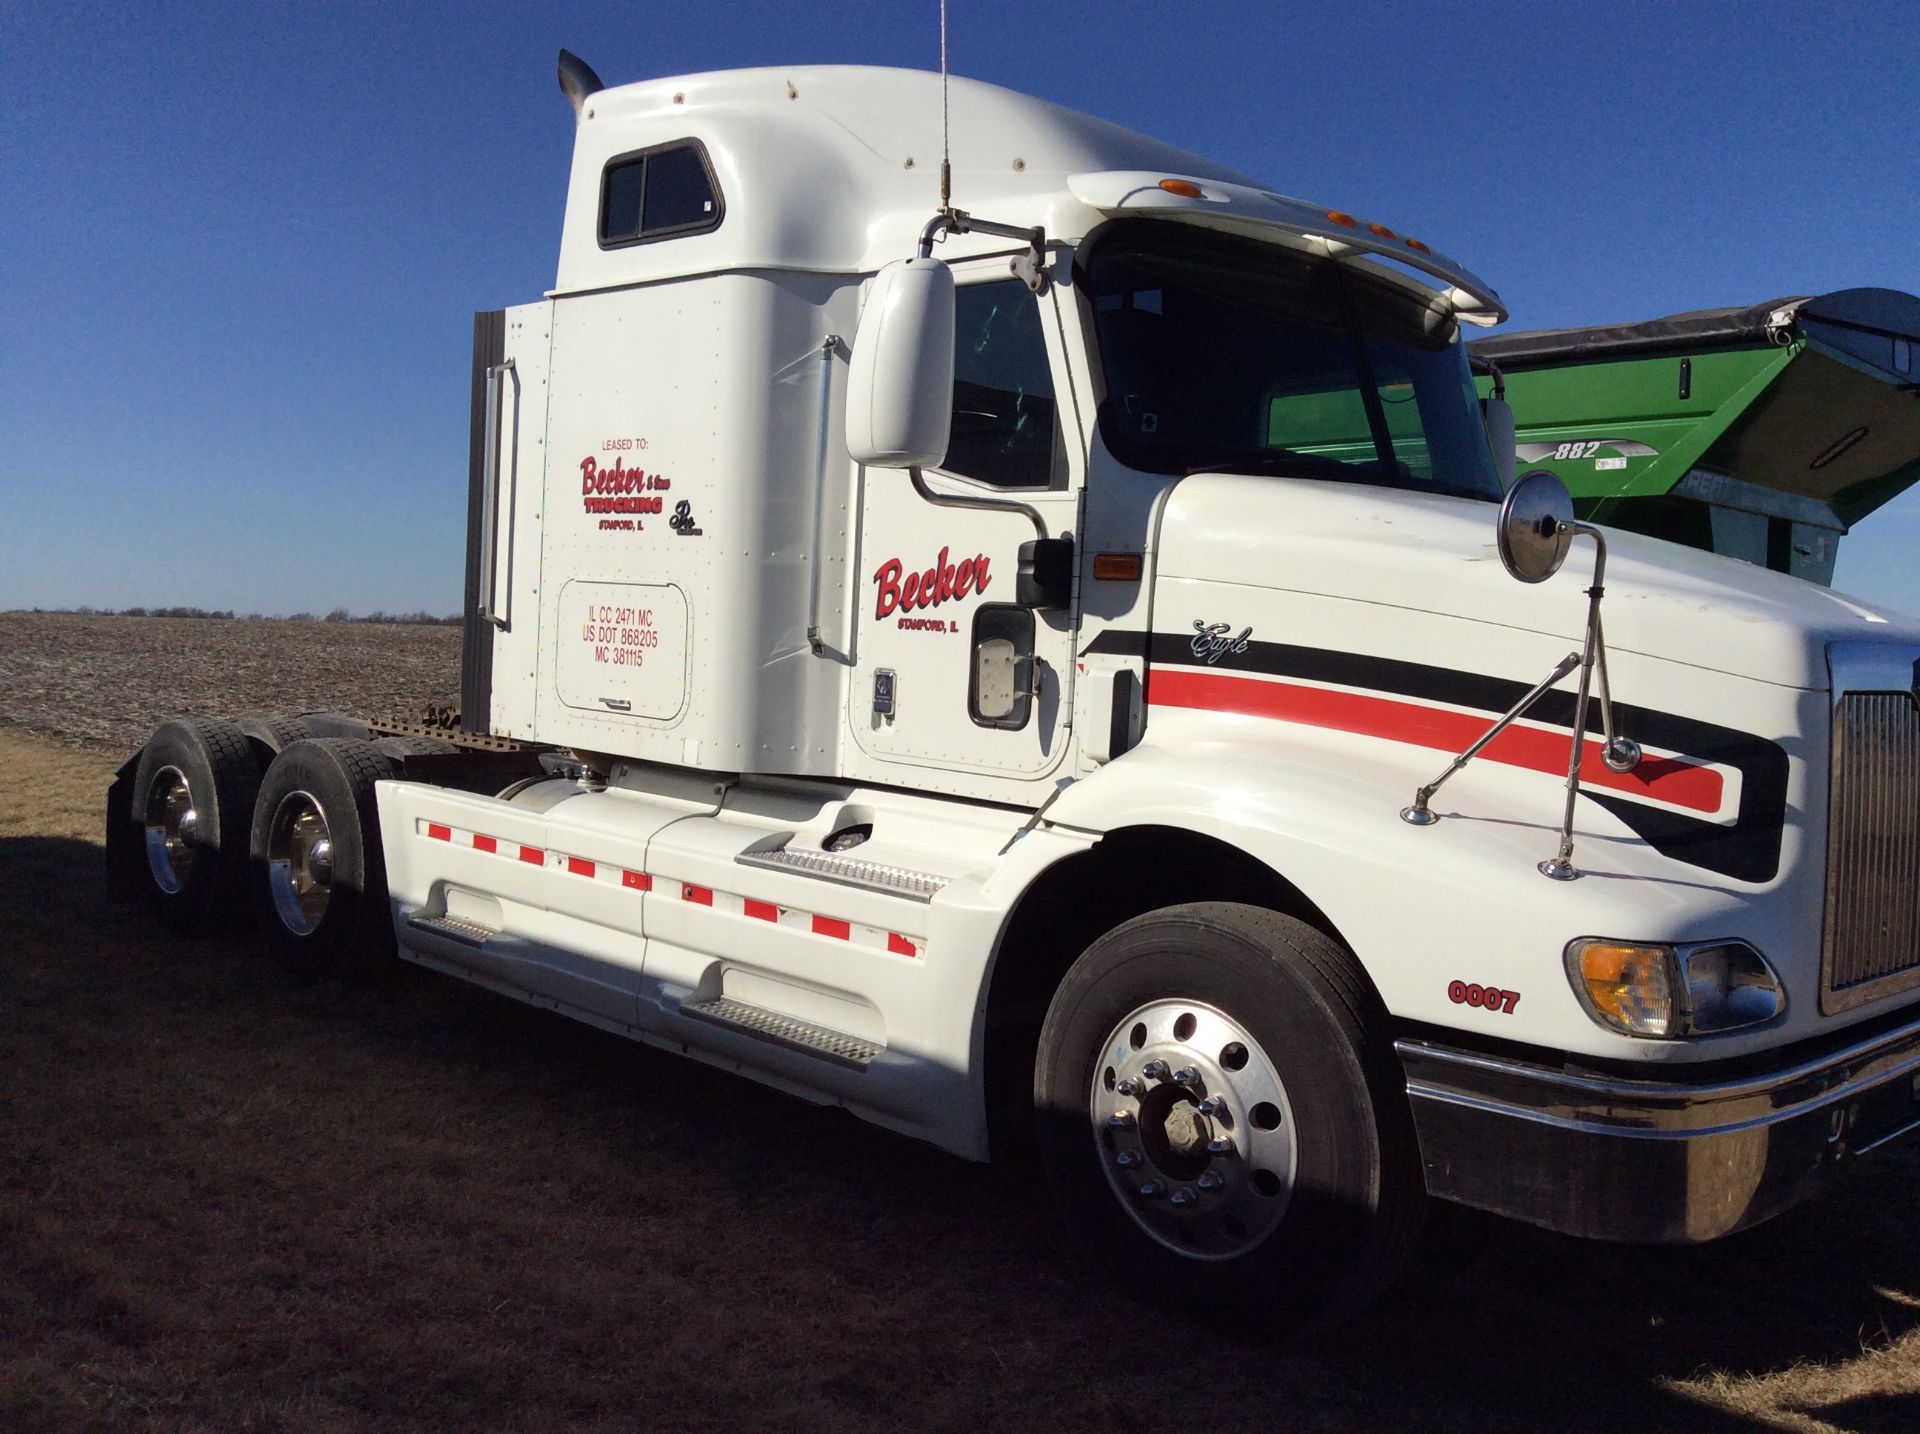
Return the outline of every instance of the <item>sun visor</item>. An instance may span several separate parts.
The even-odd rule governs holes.
[[[1443,298],[1461,321],[1483,327],[1505,321],[1508,312],[1495,289],[1418,238],[1401,234],[1386,225],[1253,187],[1209,178],[1168,175],[1147,171],[1098,171],[1070,175],[1066,183],[1078,200],[1104,213],[1164,217],[1280,229],[1304,239],[1321,252],[1337,260],[1360,255],[1392,261],[1444,282]]]

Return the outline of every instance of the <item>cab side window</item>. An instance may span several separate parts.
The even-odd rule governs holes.
[[[955,379],[952,427],[943,470],[1004,488],[1050,488],[1065,479],[1064,449],[1043,333],[1040,305],[1021,280],[962,286],[956,294]]]
[[[722,218],[722,204],[702,147],[693,142],[682,142],[620,157],[609,164],[603,173],[598,238],[604,249],[713,229]]]

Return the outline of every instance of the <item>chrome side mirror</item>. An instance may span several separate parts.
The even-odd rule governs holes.
[[[1545,469],[1532,471],[1514,483],[1503,500],[1497,523],[1497,544],[1502,563],[1511,576],[1524,583],[1535,584],[1552,577],[1564,563],[1576,530],[1571,496],[1560,477]]]

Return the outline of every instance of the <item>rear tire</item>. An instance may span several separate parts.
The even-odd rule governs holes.
[[[1396,1276],[1418,1239],[1425,1199],[1411,1120],[1377,999],[1350,957],[1325,935],[1289,917],[1255,907],[1204,902],[1152,912],[1103,936],[1073,965],[1053,998],[1041,1036],[1034,1086],[1041,1152],[1053,1193],[1068,1222],[1117,1277],[1153,1303],[1178,1305],[1209,1322],[1302,1335],[1326,1329],[1357,1312]]]
[[[243,924],[248,910],[245,892],[250,825],[263,767],[251,743],[236,725],[224,722],[171,720],[160,725],[142,749],[135,770],[129,816],[144,852],[145,890],[160,921],[179,932],[188,933]]]
[[[394,943],[373,783],[399,775],[397,764],[365,741],[343,738],[297,740],[275,758],[260,786],[251,829],[251,881],[256,917],[278,959],[299,976],[364,978],[383,973],[392,967]]]

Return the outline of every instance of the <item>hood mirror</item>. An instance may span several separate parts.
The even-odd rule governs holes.
[[[1516,580],[1535,585],[1553,576],[1565,562],[1573,536],[1582,534],[1594,542],[1596,553],[1583,649],[1569,654],[1431,782],[1416,791],[1413,803],[1401,811],[1402,820],[1416,827],[1430,826],[1440,819],[1429,804],[1440,787],[1543,698],[1558,682],[1577,670],[1579,675],[1570,731],[1570,750],[1559,848],[1554,856],[1537,864],[1542,875],[1565,882],[1581,875],[1572,863],[1574,819],[1585,751],[1590,696],[1598,695],[1603,737],[1598,753],[1608,770],[1621,774],[1635,769],[1643,758],[1639,745],[1616,731],[1600,614],[1605,579],[1606,543],[1602,530],[1574,519],[1572,499],[1564,483],[1552,472],[1538,469],[1519,479],[1505,495],[1497,522],[1497,545],[1504,567]]]
[[[1560,478],[1545,469],[1532,471],[1513,484],[1502,502],[1496,529],[1499,555],[1509,575],[1522,582],[1534,585],[1553,576],[1565,562],[1576,529],[1571,495]]]

